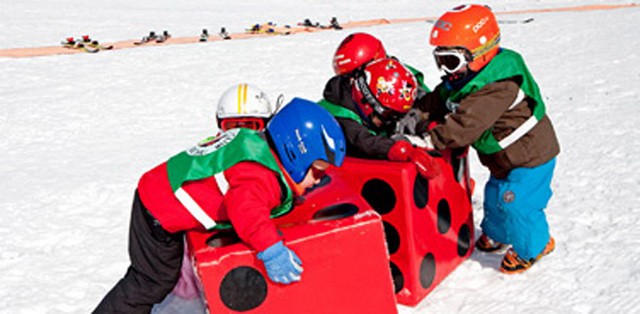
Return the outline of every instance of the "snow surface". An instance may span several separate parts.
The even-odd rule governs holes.
[[[382,39],[389,53],[422,70],[430,87],[439,81],[427,40],[430,23],[408,23],[350,30],[202,44],[141,48],[86,54],[17,59],[0,58],[0,240],[0,313],[89,313],[123,274],[129,262],[126,250],[130,204],[140,174],[214,131],[214,110],[218,97],[230,85],[244,80],[258,85],[270,93],[319,99],[325,82],[332,74],[330,61],[337,45],[351,31],[367,31]],[[476,252],[415,308],[398,306],[400,313],[640,313],[640,159],[639,50],[640,7],[604,11],[567,12],[502,15],[500,19],[536,18],[531,24],[502,24],[502,45],[521,52],[539,83],[562,148],[553,185],[555,192],[547,212],[553,236],[557,239],[557,250],[523,275],[507,276],[496,271],[501,257]],[[151,30],[168,30],[176,36],[197,36],[202,28],[217,31],[222,25],[235,33],[255,23],[293,24],[306,18],[324,22],[337,15],[339,21],[437,16],[458,3],[447,1],[374,0],[344,1],[244,1],[227,5],[219,1],[118,0],[102,1],[65,0],[11,0],[0,3],[0,48],[56,45],[66,37],[87,34],[103,42],[140,38]],[[629,2],[617,1],[523,0],[485,1],[497,11]],[[478,184],[474,197],[476,226],[482,217],[482,189],[488,173],[473,157],[471,170]]]

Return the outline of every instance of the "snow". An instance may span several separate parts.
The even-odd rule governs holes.
[[[215,131],[214,114],[217,99],[229,85],[246,80],[260,86],[274,98],[279,93],[319,100],[325,82],[332,74],[330,62],[338,43],[351,31],[365,31],[381,38],[390,54],[423,71],[430,87],[439,81],[427,39],[431,23],[406,23],[350,30],[199,44],[141,48],[85,54],[18,59],[0,58],[0,103],[0,192],[0,313],[89,313],[123,274],[128,264],[126,245],[130,207],[138,176],[165,159]],[[507,276],[496,271],[501,257],[476,252],[415,308],[399,306],[399,313],[543,312],[548,313],[640,313],[640,170],[640,110],[638,90],[640,83],[640,41],[636,38],[640,20],[640,7],[603,11],[563,12],[499,15],[500,19],[536,18],[529,24],[502,24],[502,45],[522,53],[540,86],[562,146],[553,185],[555,193],[546,212],[557,244],[556,251],[523,275]],[[341,21],[381,18],[436,17],[455,4],[448,1],[387,0],[347,1],[245,1],[228,5],[218,1],[138,1],[23,0],[3,2],[0,8],[0,48],[56,45],[66,37],[88,34],[102,42],[140,38],[151,30],[168,30],[176,36],[197,36],[204,27],[216,32],[221,25],[236,33],[255,23],[295,24],[305,18],[325,22],[335,15]],[[602,4],[625,4],[621,1],[521,0],[486,0],[496,11]],[[471,170],[478,185],[473,198],[477,226],[482,216],[482,192],[487,173],[473,157]]]

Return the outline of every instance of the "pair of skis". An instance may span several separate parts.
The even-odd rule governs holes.
[[[84,35],[79,39],[75,39],[71,37],[66,38],[66,40],[61,42],[62,46],[69,49],[73,49],[82,51],[88,53],[96,53],[102,50],[109,50],[113,48],[113,45],[105,46],[101,45],[97,40],[92,40],[89,35]]]
[[[302,22],[298,23],[298,26],[302,26],[307,27],[325,29],[333,29],[340,30],[344,28],[338,23],[338,22],[336,17],[332,17],[331,21],[330,19],[329,25],[322,25],[318,22],[313,23],[310,19],[306,19]]]
[[[250,28],[245,30],[248,34],[262,34],[285,35],[291,34],[291,26],[287,25],[283,27],[278,27],[274,22],[270,22],[263,24],[255,24]],[[305,19],[304,22],[298,23],[299,26],[327,29],[333,29],[340,30],[344,28],[338,23],[336,16],[330,20],[330,25],[322,25],[318,22],[312,23],[310,19]],[[227,31],[225,27],[222,27],[218,35],[225,40],[231,39],[230,35]],[[203,29],[199,41],[202,42],[207,42],[210,35],[207,29]]]
[[[250,28],[245,30],[247,34],[258,34],[279,35],[287,35],[291,34],[291,26],[287,25],[281,27],[272,22],[268,22],[263,24],[255,24]]]
[[[221,27],[221,29],[219,33],[218,34],[221,38],[227,40],[231,39],[231,37],[227,31],[225,27]],[[199,40],[201,42],[207,42],[209,38],[209,33],[207,29],[203,29]]]
[[[171,34],[166,30],[164,30],[162,34],[156,34],[154,31],[150,31],[148,35],[143,37],[140,41],[134,42],[135,45],[142,45],[150,42],[161,43],[162,43],[171,38]]]
[[[503,19],[497,20],[498,24],[526,24],[534,21],[534,18],[527,18],[525,19]],[[424,20],[428,23],[434,24],[437,20],[435,19],[426,19],[428,20]]]

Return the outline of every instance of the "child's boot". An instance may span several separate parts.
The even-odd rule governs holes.
[[[537,256],[527,261],[518,256],[516,252],[512,248],[508,250],[503,259],[501,264],[500,271],[507,274],[516,274],[524,272],[528,269],[536,262],[553,251],[555,247],[555,241],[552,236],[549,241],[541,253]]]
[[[506,245],[502,243],[495,241],[490,238],[485,234],[482,234],[478,239],[475,244],[476,248],[482,252],[493,253],[500,251],[506,247]]]

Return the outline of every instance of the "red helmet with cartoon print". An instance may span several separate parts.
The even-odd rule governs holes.
[[[374,60],[386,58],[386,52],[381,41],[372,35],[365,33],[354,33],[347,36],[341,43],[334,54],[333,63],[333,68],[336,75],[341,75],[350,73],[356,69],[361,67]]]
[[[500,30],[496,19],[490,8],[483,5],[472,4],[468,5],[462,5],[454,8],[444,14],[435,22],[430,35],[430,44],[437,47],[434,52],[439,68],[445,63],[450,63],[445,70],[455,67],[453,58],[438,60],[440,56],[447,57],[453,55],[453,53],[442,52],[438,55],[438,51],[446,50],[446,48],[455,49],[466,49],[464,58],[468,60],[460,60],[460,62],[468,62],[469,69],[473,71],[478,71],[484,67],[498,52],[500,39]]]
[[[395,58],[386,58],[371,62],[362,70],[356,71],[355,77],[352,87],[352,95],[363,115],[370,119],[375,115],[386,125],[396,121],[400,117],[407,113],[412,107],[417,94],[417,84],[414,75]]]

